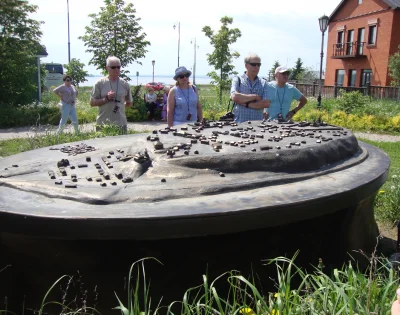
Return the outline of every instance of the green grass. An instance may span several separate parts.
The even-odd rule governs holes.
[[[121,135],[121,129],[119,126],[111,125],[104,125],[102,131],[90,132],[82,132],[78,134],[72,133],[62,133],[58,136],[55,131],[47,131],[43,134],[36,132],[32,136],[25,138],[17,138],[6,140],[0,140],[0,156],[5,157],[22,152],[65,143],[81,141],[96,138]],[[128,129],[128,134],[135,134],[139,132]]]
[[[381,149],[387,153],[391,161],[388,179],[381,188],[375,200],[375,214],[377,221],[389,226],[395,226],[400,218],[400,142],[381,142],[371,141],[364,139],[359,139],[365,142],[373,145]]]
[[[391,161],[391,171],[394,172],[399,172],[400,170],[400,142],[383,142],[373,141],[366,139],[360,138],[359,140],[373,145],[381,149],[387,153]]]
[[[198,286],[187,289],[182,299],[163,306],[161,301],[152,304],[150,282],[147,278],[145,270],[145,261],[154,260],[160,263],[157,259],[153,258],[142,259],[132,264],[129,272],[126,299],[121,298],[116,295],[116,305],[115,310],[119,310],[121,315],[149,315],[164,314],[171,315],[175,314],[186,315],[259,315],[299,315],[334,314],[370,315],[374,314],[389,315],[391,306],[395,299],[395,294],[399,281],[399,277],[395,270],[388,265],[387,260],[383,258],[372,256],[367,270],[361,271],[350,262],[339,268],[327,271],[320,260],[317,267],[312,267],[309,273],[295,264],[296,254],[292,259],[280,257],[263,261],[265,265],[275,266],[275,272],[271,275],[270,280],[275,288],[273,292],[263,292],[257,285],[256,277],[252,276],[246,278],[238,271],[230,271],[223,274],[214,279],[209,279],[206,275],[202,276],[203,281]],[[73,308],[71,303],[63,298],[61,302],[57,301],[46,301],[53,289],[57,286],[68,288],[72,278],[68,276],[63,276],[56,281],[46,293],[40,306],[38,314],[46,314],[46,308],[51,305],[57,305],[63,310],[61,314],[99,314],[95,309],[88,306],[84,308],[77,306]]]
[[[1,140],[0,143],[0,156],[4,157],[26,151],[31,150],[31,148],[29,142],[24,138],[17,138],[19,139]]]

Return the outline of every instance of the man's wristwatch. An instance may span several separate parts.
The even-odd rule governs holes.
[[[246,108],[250,107],[249,106],[249,103],[251,102],[246,102],[248,103],[245,103]]]

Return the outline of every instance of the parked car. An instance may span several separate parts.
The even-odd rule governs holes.
[[[164,87],[163,83],[159,82],[150,82],[145,85],[146,89],[152,88],[156,91],[159,91],[163,89]]]

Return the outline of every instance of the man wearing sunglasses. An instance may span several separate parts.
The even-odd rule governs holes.
[[[125,113],[125,108],[132,106],[132,96],[129,84],[124,80],[120,78],[121,61],[117,57],[111,56],[107,58],[106,65],[106,69],[108,73],[108,76],[102,78],[97,81],[92,89],[90,105],[98,107],[98,115],[96,121],[96,129],[98,130],[102,128],[104,124],[114,124],[120,126],[123,134],[127,134],[127,119]]]
[[[250,54],[244,59],[246,71],[241,76],[235,77],[232,81],[231,94],[231,98],[235,103],[233,110],[234,118],[235,122],[240,123],[251,120],[263,120],[263,113],[264,109],[269,107],[270,103],[268,95],[268,89],[266,80],[259,78],[258,75],[261,65],[261,60],[259,56],[255,54]]]
[[[268,83],[269,96],[271,102],[270,106],[266,111],[268,116],[267,117],[268,120],[288,121],[307,103],[307,99],[297,88],[292,85],[287,83],[289,76],[290,72],[288,68],[283,66],[278,66],[275,71],[275,80]],[[291,104],[293,100],[299,101],[296,107],[290,110]]]

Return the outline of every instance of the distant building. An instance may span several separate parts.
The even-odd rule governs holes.
[[[397,51],[400,44],[400,0],[342,0],[330,16],[328,37],[325,85],[333,85],[362,87],[368,84],[380,86],[389,86],[391,82],[388,66],[389,57]]]

